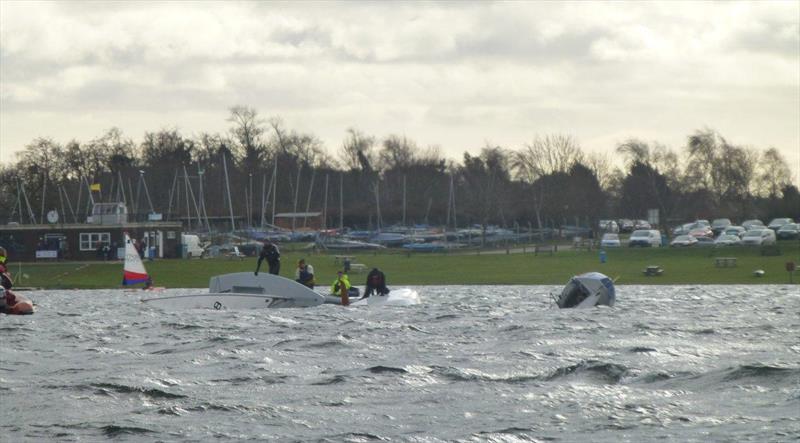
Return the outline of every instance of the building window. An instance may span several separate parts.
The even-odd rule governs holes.
[[[99,245],[101,247],[104,245],[110,245],[110,233],[80,233],[80,251],[96,251]]]

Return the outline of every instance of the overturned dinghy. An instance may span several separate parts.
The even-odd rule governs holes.
[[[604,305],[613,306],[615,301],[615,290],[613,281],[604,274],[596,272],[591,272],[572,277],[563,290],[557,301],[559,308],[584,308],[599,305]]]
[[[143,299],[143,303],[164,309],[192,309],[201,308],[221,310],[229,309],[282,308],[313,307],[323,303],[324,297],[303,285],[286,278],[270,274],[255,275],[249,272],[242,272],[210,277],[209,293],[171,296]]]

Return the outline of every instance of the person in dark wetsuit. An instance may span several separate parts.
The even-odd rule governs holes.
[[[257,267],[255,271],[255,275],[259,275],[258,274],[262,261],[266,260],[269,267],[269,273],[275,275],[279,275],[280,265],[280,252],[277,246],[270,241],[265,241],[258,260]]]
[[[385,278],[385,274],[377,268],[373,268],[370,272],[367,277],[365,288],[364,298],[368,297],[373,294],[373,292],[381,296],[389,294],[390,290],[386,287]]]

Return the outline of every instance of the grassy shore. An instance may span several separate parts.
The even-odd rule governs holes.
[[[401,252],[355,252],[353,262],[383,269],[390,285],[564,284],[572,275],[596,270],[617,279],[617,284],[789,284],[789,275],[785,269],[785,263],[791,261],[800,265],[800,243],[793,241],[779,244],[780,256],[764,256],[759,248],[634,249],[626,248],[607,250],[607,263],[600,263],[598,251],[560,251],[552,255],[515,252],[497,251],[475,251],[452,253],[420,253],[408,255]],[[18,286],[46,288],[119,288],[122,278],[122,263],[118,261],[105,262],[13,263],[10,267]],[[235,260],[216,258],[185,260],[156,260],[145,264],[156,285],[174,288],[207,287],[210,276],[233,272],[254,271],[257,259]],[[294,251],[284,248],[281,275],[293,278],[296,261],[302,257],[314,266],[318,285],[328,286],[340,265],[335,262],[335,254]],[[737,257],[737,267],[716,268],[714,257]],[[659,265],[664,271],[663,275],[655,277],[644,276],[642,270],[649,265]],[[366,273],[349,273],[353,284],[363,285]],[[766,271],[763,277],[755,277],[752,272],[758,269]],[[800,272],[795,272],[794,282],[800,281]],[[267,272],[265,263],[261,272]]]

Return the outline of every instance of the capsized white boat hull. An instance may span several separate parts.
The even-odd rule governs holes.
[[[285,308],[306,307],[318,306],[324,302],[324,297],[303,285],[286,278],[266,273],[255,275],[249,272],[242,272],[213,276],[209,281],[209,293],[161,297],[157,297],[141,300],[150,305],[168,309],[192,309],[196,308],[217,309]]]
[[[307,307],[305,305],[298,305],[296,300],[263,295],[228,293],[211,293],[207,294],[194,294],[151,298],[141,300],[148,305],[163,309],[212,309],[217,310],[240,309],[275,308]]]
[[[392,289],[388,295],[383,296],[375,294],[365,298],[349,298],[350,306],[370,306],[374,305],[395,306],[406,306],[420,304],[420,297],[417,291],[409,288],[400,288],[396,289]],[[325,304],[341,304],[341,297],[330,295],[325,295]]]
[[[559,308],[586,308],[601,305],[613,306],[615,302],[615,290],[613,281],[604,274],[596,272],[590,272],[572,277],[563,290],[557,301]]]

